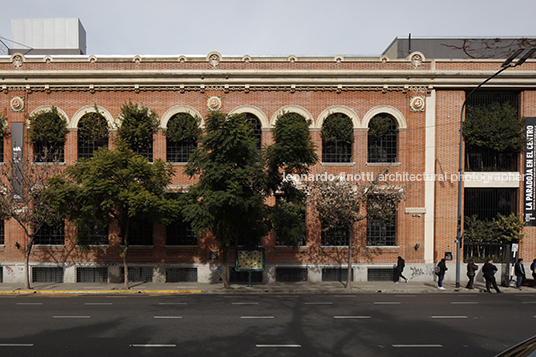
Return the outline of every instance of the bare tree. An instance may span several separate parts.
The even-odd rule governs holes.
[[[316,182],[311,199],[320,220],[324,231],[338,227],[344,227],[349,230],[348,251],[348,270],[346,288],[351,288],[352,277],[351,272],[354,240],[353,227],[357,222],[370,218],[387,217],[396,213],[398,202],[404,198],[406,191],[404,187],[392,185],[385,179],[387,171],[382,174],[378,174],[371,181],[361,184],[354,184],[343,177],[337,177],[332,180]]]
[[[42,164],[35,164],[30,160],[28,155],[23,155],[21,151],[14,150],[12,158],[0,167],[2,195],[0,195],[0,214],[4,219],[12,218],[19,224],[25,233],[26,241],[22,246],[25,254],[25,288],[30,290],[30,283],[29,262],[32,248],[35,242],[36,235],[45,224],[51,225],[57,223],[58,219],[55,212],[47,202],[43,193],[47,186],[47,180],[63,171],[57,162]]]

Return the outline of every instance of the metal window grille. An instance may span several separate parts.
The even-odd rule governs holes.
[[[262,125],[258,117],[253,114],[250,113],[246,113],[246,119],[247,121],[250,125],[252,132],[252,136],[255,138],[256,142],[256,147],[258,151],[261,151],[262,145]]]
[[[198,282],[197,268],[166,268],[166,282],[174,283],[179,282]]]
[[[352,161],[352,145],[347,143],[338,142],[331,144],[323,144],[322,151],[322,161],[326,163],[346,163]]]
[[[519,154],[511,151],[500,152],[489,148],[467,145],[465,149],[465,157],[466,155],[465,168],[466,171],[518,171],[519,159]]]
[[[367,269],[367,281],[393,281],[394,279],[395,273],[395,269],[393,268],[371,268]]]
[[[141,222],[132,226],[129,232],[129,236],[128,240],[130,245],[153,245],[153,226],[152,222]]]
[[[2,220],[0,222],[0,245],[4,245],[5,243],[5,222],[6,221]],[[1,267],[0,269],[1,271]]]
[[[129,282],[153,282],[153,267],[128,267],[129,277]],[[124,282],[125,278],[125,272],[123,266],[121,269],[121,281]]]
[[[197,142],[193,140],[182,140],[178,142],[172,141],[167,139],[166,142],[167,162],[177,162],[181,163],[188,162],[191,154],[197,149]]]
[[[503,189],[499,188],[482,189],[478,188],[465,188],[464,211],[464,216],[469,217],[477,215],[479,220],[490,221],[500,213],[507,216],[517,212],[518,189],[513,189],[507,188]]]
[[[77,275],[77,283],[103,283],[108,282],[108,267],[81,267],[76,269]]]
[[[92,121],[90,121],[88,117],[84,116],[79,122],[78,127],[78,158],[89,158],[93,157],[93,153],[99,148],[104,147],[108,147],[108,135],[104,138],[97,138],[92,131]],[[107,126],[106,119],[101,116],[98,120],[102,121],[101,125]]]
[[[3,140],[4,139],[0,140],[0,162],[4,162],[4,147],[3,143],[4,144]]]
[[[191,226],[189,222],[174,222],[167,226],[167,230],[166,234],[167,236],[166,245],[188,245],[193,246],[197,245],[197,237]]]
[[[229,281],[235,283],[247,283],[248,281],[248,272],[240,271],[242,272],[237,272],[234,267],[231,267],[229,277]],[[263,279],[262,274],[262,272],[252,272],[251,275],[251,281],[257,283],[262,283]]]
[[[50,143],[37,142],[33,143],[34,155],[34,161],[36,162],[43,163],[64,162],[64,142]]]
[[[368,140],[368,162],[375,163],[389,163],[396,162],[397,159],[398,127],[395,119],[390,116],[390,128],[380,137],[374,137],[369,131]],[[379,120],[379,117],[375,117],[370,121]],[[381,115],[384,117],[385,113]]]
[[[510,252],[509,246],[507,243],[490,241],[482,241],[464,240],[463,249],[464,261],[467,262],[470,260],[477,262],[485,262],[489,258],[499,263],[506,262],[509,256]]]
[[[279,237],[276,232],[275,246],[286,246],[285,240],[281,237]],[[302,213],[303,217],[302,220],[305,228],[307,225],[307,220],[306,209],[307,208],[303,207],[303,211]],[[306,246],[306,236],[304,236],[298,241],[298,246]],[[276,205],[280,203],[284,196],[278,195],[275,196],[276,200]]]
[[[63,279],[64,271],[62,267],[32,267],[32,282],[36,283],[62,283]]]
[[[515,109],[519,112],[519,107],[520,103],[519,98],[521,93],[517,91],[494,91],[478,90],[473,93],[467,100],[467,112],[470,112],[471,107],[477,106],[488,105],[496,103],[500,104],[504,104],[508,103]]]
[[[3,283],[3,269],[1,265],[0,268],[0,283]]]
[[[335,281],[336,282],[342,282],[347,280],[348,269],[346,267],[345,269],[341,268],[323,268],[322,271],[322,281],[325,282]],[[352,268],[351,272],[351,276],[352,282],[354,279],[354,271]]]
[[[396,213],[391,218],[387,219],[383,218],[367,218],[367,246],[396,246]]]
[[[130,148],[138,155],[145,157],[149,162],[153,162],[153,149],[152,145],[148,145],[150,146],[141,146],[135,147],[131,146]]]
[[[349,228],[345,226],[336,226],[326,230],[322,229],[321,236],[321,246],[348,246],[349,242],[349,238],[350,232]]]
[[[53,225],[44,224],[38,231],[35,235],[35,244],[40,245],[62,245],[65,243],[64,234],[64,222],[62,221],[58,223]]]
[[[308,272],[307,268],[276,268],[276,282],[299,282],[308,280]]]

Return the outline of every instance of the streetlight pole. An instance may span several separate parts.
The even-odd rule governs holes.
[[[456,252],[456,288],[460,288],[461,262],[462,228],[462,191],[463,159],[463,131],[464,111],[469,97],[477,90],[489,81],[504,71],[509,68],[520,66],[536,52],[536,48],[532,48],[521,58],[516,63],[512,64],[515,58],[521,54],[526,49],[519,49],[513,53],[510,57],[503,62],[500,70],[495,73],[482,82],[467,95],[462,105],[460,119],[459,159],[458,191],[457,223]]]

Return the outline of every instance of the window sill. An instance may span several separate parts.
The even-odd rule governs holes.
[[[321,165],[324,166],[329,166],[327,167],[336,166],[355,166],[355,162],[322,162]]]
[[[400,247],[398,246],[366,246],[366,249],[378,249],[395,250],[400,249]]]
[[[373,162],[368,162],[367,161],[366,166],[376,167],[374,166],[401,166],[401,163],[399,162],[377,162],[379,163]]]

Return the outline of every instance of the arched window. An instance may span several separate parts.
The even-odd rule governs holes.
[[[101,147],[108,147],[108,137],[109,139],[108,125],[106,120],[100,113],[92,112],[93,113],[88,113],[83,116],[78,123],[78,158],[92,158],[94,151]]]
[[[179,113],[172,116],[168,122],[166,133],[167,157],[167,162],[188,162],[190,156],[197,147],[200,136],[202,131],[200,127],[200,119],[194,117],[188,113]]]
[[[351,119],[347,115],[340,113],[335,113],[328,116],[324,121],[322,125],[322,161],[328,163],[344,163],[352,161],[352,147],[354,139],[353,132],[353,124]]]
[[[390,114],[379,114],[370,120],[368,136],[368,162],[373,163],[389,163],[396,162],[397,158],[397,148],[398,126],[396,121]]]
[[[246,119],[247,121],[250,125],[252,132],[253,137],[256,139],[256,146],[258,151],[260,151],[262,147],[262,126],[261,122],[257,116],[253,114],[249,113],[246,113]]]

